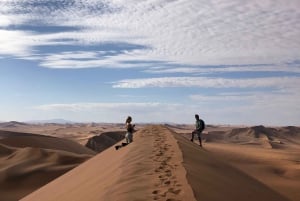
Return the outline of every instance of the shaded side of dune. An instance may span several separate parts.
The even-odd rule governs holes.
[[[77,154],[64,151],[45,149],[28,147],[22,148],[11,147],[1,144],[0,145],[0,153],[1,151],[0,160],[0,201],[12,201],[17,200],[32,192],[77,166],[91,157],[92,155]]]
[[[36,134],[21,132],[8,131],[4,130],[0,130],[0,139],[10,137],[26,136],[36,136],[47,137],[45,136]]]
[[[0,201],[15,201],[34,191],[77,166],[97,153],[71,140],[47,136],[28,133],[5,131],[0,131]]]
[[[230,201],[234,200],[253,201],[253,200],[260,201],[288,201],[288,199],[284,197],[277,192],[271,189],[265,185],[228,164],[220,159],[217,158],[208,152],[201,148],[196,144],[192,143],[184,137],[174,133],[174,136],[177,140],[183,155],[183,164],[187,172],[187,178],[189,183],[192,187],[194,193],[197,200],[215,201],[226,200]]]
[[[113,131],[111,132],[105,132],[97,136],[95,136],[89,139],[85,146],[90,149],[94,151],[99,153],[117,143],[125,138],[125,132],[123,131]]]

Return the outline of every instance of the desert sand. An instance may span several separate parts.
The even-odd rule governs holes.
[[[268,144],[277,143],[281,146],[266,146],[265,138],[262,133],[251,138],[251,142],[245,145],[244,139],[249,141],[252,130],[246,130],[246,137],[241,137],[237,142],[236,138],[231,139],[233,129],[225,128],[208,128],[204,138],[211,139],[204,143],[204,149],[200,148],[197,142],[191,143],[187,137],[191,127],[175,128],[176,132],[165,126],[153,125],[144,127],[134,134],[134,142],[116,151],[113,146],[100,153],[58,178],[20,200],[23,201],[40,201],[93,200],[123,201],[130,200],[154,200],[183,201],[204,200],[209,201],[220,200],[224,201],[241,200],[276,201],[299,200],[297,190],[299,191],[298,179],[299,173],[299,152],[297,144],[298,137],[293,136],[282,142],[277,142],[282,138],[269,135]],[[283,173],[275,170],[277,165],[282,165],[286,168],[290,168],[287,175],[283,174],[284,180],[277,180],[276,176]],[[294,149],[293,155],[287,156],[284,150]],[[209,138],[210,132],[219,132],[211,135],[223,135]],[[229,146],[234,140],[237,147]],[[291,141],[293,139],[290,148],[286,143]],[[265,162],[267,158],[274,163]],[[245,168],[247,164],[252,166]],[[265,182],[264,179],[271,179]]]
[[[96,154],[95,152],[73,141],[47,136],[7,131],[0,131],[0,201],[10,201],[17,200],[32,192],[72,169]]]
[[[193,144],[190,139],[194,125],[175,124],[153,125],[140,124],[136,126],[138,130],[134,135],[134,142],[116,151],[113,145],[120,145],[125,133],[124,124],[106,124],[96,123],[82,124],[78,123],[70,124],[29,124],[17,122],[0,123],[0,201],[33,200],[134,200],[205,200],[209,201],[220,200],[280,200],[300,201],[300,127],[233,126],[227,125],[208,125],[203,134],[204,147],[200,148],[196,138]],[[89,145],[93,150],[89,149],[84,145]]]

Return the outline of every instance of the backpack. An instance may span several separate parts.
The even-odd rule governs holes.
[[[205,122],[201,119],[200,118],[200,122],[201,128],[200,126],[200,131],[203,131],[205,128]]]

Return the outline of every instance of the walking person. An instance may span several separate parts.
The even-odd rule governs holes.
[[[202,147],[202,140],[201,138],[202,132],[205,128],[205,124],[203,120],[199,118],[199,115],[197,114],[195,114],[196,123],[195,124],[196,129],[192,132],[192,136],[191,140],[193,143],[194,137],[194,135],[197,134],[199,141],[200,146]]]

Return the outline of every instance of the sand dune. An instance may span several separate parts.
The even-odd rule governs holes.
[[[88,141],[85,146],[99,153],[115,144],[125,138],[126,131],[111,131],[111,132],[107,132],[101,133],[101,134],[88,139]]]
[[[108,132],[112,131],[116,132],[120,132],[120,131],[124,132],[124,124],[120,125],[121,124],[99,123],[85,123],[63,124],[50,123],[36,124],[28,124],[17,122],[5,122],[0,124],[0,130],[4,130],[14,132],[22,133],[41,134],[49,136],[67,139],[75,141],[85,146],[89,138],[102,134],[104,132]],[[143,125],[138,125],[141,126]],[[0,135],[1,137],[1,132]]]
[[[74,153],[83,154],[96,154],[93,151],[71,140],[53,137],[28,133],[24,133],[7,131],[0,131],[0,143],[6,145],[14,147],[18,147],[22,148],[27,147],[31,147],[42,148],[47,149],[62,150]]]
[[[0,127],[5,128],[12,128],[20,126],[26,126],[27,124],[22,122],[12,121],[8,122],[4,122],[0,123]]]
[[[31,133],[17,132],[12,131],[0,130],[0,139],[1,139],[9,137],[13,137],[24,136],[41,136],[43,135],[33,134]]]
[[[253,145],[265,148],[275,149],[288,148],[292,146],[297,147],[300,145],[300,129],[297,127],[277,127],[279,128],[272,127],[256,126],[251,127],[226,128],[223,130],[220,128],[214,129],[216,128],[208,128],[206,132],[202,135],[205,142],[212,143],[225,143],[234,144],[249,145]],[[191,131],[190,133],[186,133],[185,137],[189,138]]]
[[[287,201],[288,199],[259,181],[240,170],[230,165],[221,158],[216,155],[202,149],[198,146],[187,139],[162,126],[148,126],[134,134],[134,142],[122,148],[117,151],[112,147],[108,149],[31,194],[22,199],[24,201],[64,201],[68,200],[77,201],[87,200],[91,201],[108,200],[115,201],[152,200],[183,201],[203,200],[208,201],[231,201],[235,200],[252,201]]]
[[[206,143],[205,146],[208,151],[225,160],[233,166],[263,183],[278,192],[292,200],[296,201],[300,201],[300,170],[299,166],[300,158],[300,148],[296,149],[286,144],[286,148],[272,149],[267,149],[263,147],[254,145],[248,146],[235,144],[217,143]]]
[[[34,134],[4,131],[0,131],[0,201],[14,201],[19,199],[32,192],[72,169],[93,156],[95,152],[75,142],[70,140]]]

